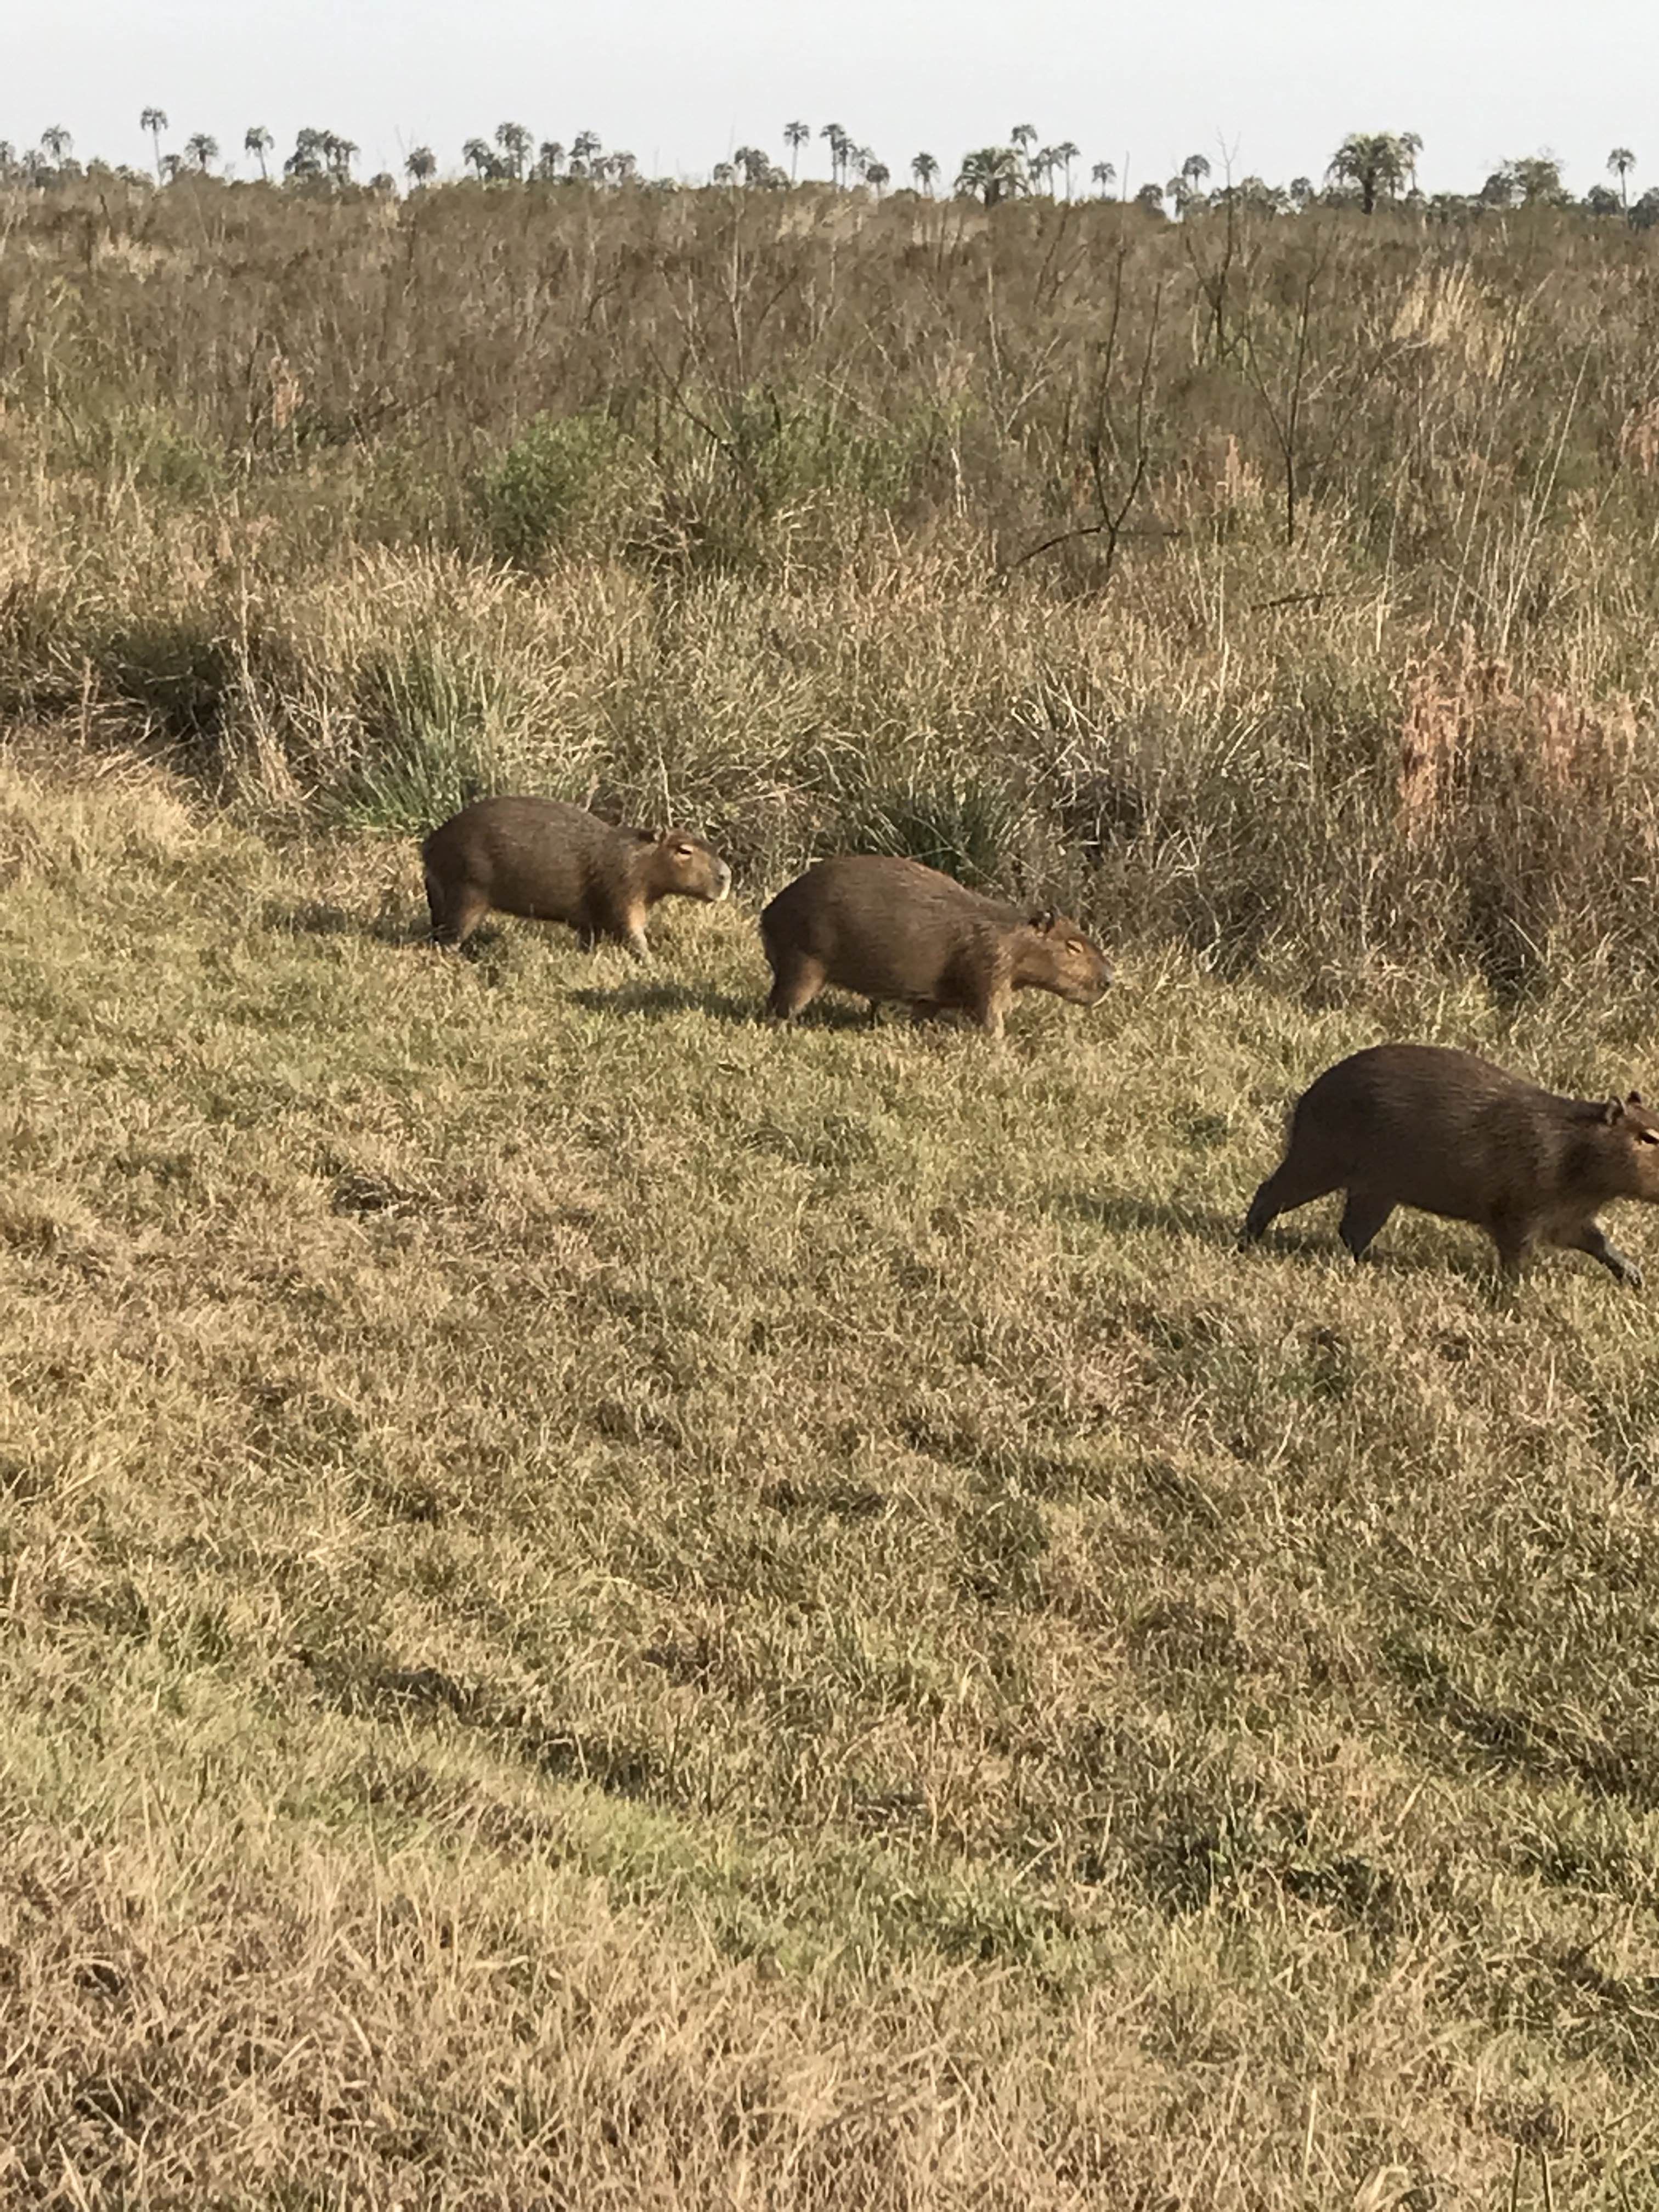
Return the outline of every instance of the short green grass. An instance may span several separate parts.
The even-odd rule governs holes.
[[[1478,993],[1395,978],[1337,1009],[1139,957],[1094,1014],[1024,1000],[1004,1045],[825,1004],[793,1034],[765,1029],[752,905],[660,910],[653,970],[507,922],[467,961],[423,945],[411,851],[372,840],[273,848],[194,809],[155,771],[120,760],[47,769],[20,753],[0,771],[0,2197],[67,2206],[1304,2208],[1659,2203],[1658,1363],[1653,1303],[1561,1256],[1505,1295],[1472,1233],[1402,1216],[1356,1272],[1316,1208],[1248,1257],[1231,1240],[1295,1089],[1340,1052],[1389,1033],[1480,1044],[1548,1080],[1612,1089],[1640,1079],[1659,1008],[1585,987],[1504,1026]],[[1653,1262],[1659,1224],[1628,1211],[1620,1240]]]

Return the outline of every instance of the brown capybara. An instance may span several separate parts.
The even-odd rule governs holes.
[[[1073,921],[1049,912],[1030,914],[970,890],[954,879],[908,858],[848,854],[821,861],[782,890],[763,911],[759,925],[774,980],[766,1010],[774,1019],[793,1020],[827,983],[864,996],[873,1012],[883,1001],[905,1002],[921,1014],[956,1009],[994,1036],[1000,1036],[1013,994],[1018,988],[1041,988],[1079,1005],[1096,1005],[1111,981],[1109,963]]]
[[[530,797],[498,797],[471,804],[429,834],[422,846],[425,885],[434,939],[442,944],[459,945],[490,911],[571,925],[586,949],[602,939],[624,943],[641,959],[648,954],[644,927],[648,910],[664,896],[680,895],[710,902],[723,900],[730,891],[731,870],[703,840],[682,830],[654,831],[614,825],[574,805]]]
[[[1364,1050],[1328,1068],[1302,1096],[1292,1110],[1285,1159],[1256,1192],[1241,1235],[1241,1243],[1255,1242],[1277,1216],[1340,1188],[1347,1194],[1338,1234],[1358,1261],[1398,1206],[1480,1225],[1493,1240],[1503,1272],[1513,1277],[1535,1243],[1589,1253],[1620,1281],[1640,1285],[1641,1270],[1612,1244],[1595,1218],[1601,1206],[1619,1197],[1659,1202],[1659,1124],[1634,1091],[1625,1099],[1583,1100],[1553,1094],[1465,1051],[1395,1043]]]

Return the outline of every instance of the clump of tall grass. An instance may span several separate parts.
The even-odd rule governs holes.
[[[556,550],[569,555],[611,554],[644,532],[659,491],[649,457],[607,415],[587,410],[570,416],[538,416],[481,471],[476,490],[490,546],[501,559],[529,569],[538,568]]]
[[[617,415],[587,408],[570,416],[538,415],[479,468],[474,494],[488,543],[496,557],[533,572],[556,557],[623,558],[650,570],[670,568],[755,574],[784,568],[835,572],[872,524],[908,508],[925,484],[955,419],[950,410],[914,406],[895,419],[860,420],[847,405],[810,393],[746,390],[731,394],[698,388],[672,399],[619,401]]]

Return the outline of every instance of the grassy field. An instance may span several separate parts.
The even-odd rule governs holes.
[[[1401,1216],[1355,1272],[1316,1208],[1246,1256],[1231,1240],[1297,1090],[1340,1053],[1386,1036],[1470,1045],[1564,1090],[1658,1088],[1659,234],[1567,212],[1273,216],[1244,196],[1166,222],[1135,208],[785,191],[453,185],[411,194],[98,179],[0,200],[0,2204],[428,2212],[1387,2212],[1659,2208],[1659,1523],[1656,1303],[1562,1255],[1505,1294],[1477,1235]],[[1076,913],[1119,965],[1102,1008],[1022,1004],[1004,1046],[828,1002],[792,1035],[765,1030],[755,910],[807,857],[896,850]],[[731,906],[663,910],[653,969],[509,922],[465,960],[425,945],[412,836],[470,795],[508,787],[700,830],[735,864]],[[1617,1233],[1659,1282],[1659,1221],[1627,1208]]]
[[[1294,1090],[1330,1057],[1383,1033],[1479,1043],[1556,1083],[1605,1089],[1647,1075],[1659,1004],[1587,971],[1502,1019],[1477,984],[1382,980],[1358,1008],[1215,979],[1183,952],[1131,952],[1099,1011],[1023,1001],[1004,1048],[830,1002],[790,1035],[762,1027],[753,878],[730,908],[662,908],[655,969],[508,922],[469,961],[422,945],[413,851],[393,839],[262,842],[134,755],[17,738],[0,769],[0,1331],[1,2197],[65,2206],[1144,2208],[1650,2204],[1659,2200],[1659,1746],[1655,1741],[1659,1373],[1651,1303],[1563,1255],[1506,1297],[1474,1234],[1402,1216],[1363,1272],[1340,1255],[1323,1207],[1248,1257],[1230,1243]],[[1630,1209],[1621,1238],[1652,1262],[1659,1224]]]

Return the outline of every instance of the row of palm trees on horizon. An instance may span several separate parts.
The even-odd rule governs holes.
[[[1270,211],[1299,210],[1323,198],[1351,202],[1369,216],[1385,203],[1425,204],[1416,179],[1422,139],[1408,132],[1350,133],[1325,167],[1323,191],[1305,175],[1280,189],[1253,176],[1225,180],[1212,192],[1212,164],[1201,154],[1191,154],[1166,183],[1147,182],[1133,195],[1135,204],[1161,214],[1168,202],[1179,214],[1214,199],[1237,200]],[[640,180],[636,158],[625,149],[607,151],[592,130],[577,132],[569,143],[536,140],[526,125],[508,120],[497,125],[491,137],[473,137],[462,148],[462,170],[483,183],[560,182],[624,185]],[[792,187],[798,182],[800,156],[815,136],[827,145],[832,187],[865,187],[878,198],[893,184],[891,170],[836,122],[818,128],[792,119],[782,129],[787,169],[761,147],[744,145],[711,169],[713,185],[757,190]],[[1042,146],[1035,125],[1022,122],[1010,131],[1006,143],[969,150],[962,157],[951,190],[988,206],[1024,196],[1054,191],[1056,181],[1069,201],[1082,152],[1073,140]],[[1574,205],[1554,156],[1542,154],[1504,161],[1488,177],[1473,203],[1489,206]],[[288,183],[350,184],[360,147],[338,133],[301,128],[280,173]],[[218,140],[204,131],[191,134],[179,152],[162,150],[170,119],[160,106],[146,106],[139,126],[151,141],[156,183],[210,174],[222,153]],[[1618,190],[1597,183],[1581,204],[1592,215],[1624,214],[1646,226],[1659,222],[1659,189],[1649,190],[1632,209],[1627,182],[1638,162],[1631,149],[1618,146],[1607,161]],[[39,153],[21,157],[0,141],[0,177],[21,173],[43,182],[78,173],[70,132],[56,125],[40,135]],[[270,183],[276,143],[269,129],[256,124],[244,133],[243,150],[258,161],[260,180]],[[403,170],[410,186],[422,189],[438,179],[440,163],[431,148],[422,144],[406,156]],[[908,165],[917,192],[933,198],[945,173],[935,155],[922,150]],[[1100,159],[1087,173],[1102,198],[1118,180],[1114,162]],[[397,179],[385,171],[368,180],[373,188],[396,191]]]
[[[562,180],[626,183],[638,176],[637,159],[625,149],[605,153],[596,132],[580,131],[568,147],[557,141],[537,142],[523,125],[508,121],[497,125],[492,142],[478,136],[466,140],[462,150],[462,167],[482,181]],[[964,156],[955,189],[973,191],[988,201],[1047,187],[1060,173],[1068,198],[1080,150],[1073,141],[1040,149],[1034,125],[1016,125],[1008,147],[982,149]],[[758,187],[797,183],[800,150],[814,136],[811,125],[797,120],[785,125],[782,136],[790,158],[787,173],[762,148],[742,146],[711,172],[711,183]],[[290,180],[324,174],[349,182],[359,147],[331,132],[302,129],[282,172]],[[192,134],[179,154],[163,154],[161,141],[169,126],[166,111],[150,106],[141,112],[140,128],[152,137],[156,180],[164,184],[189,171],[207,174],[220,155],[219,143],[206,132]],[[836,122],[817,132],[829,145],[831,183],[843,188],[857,182],[880,192],[891,183],[891,170]],[[413,149],[403,165],[410,183],[419,187],[436,179],[440,163],[430,147]],[[253,125],[245,133],[244,149],[258,161],[261,179],[268,182],[274,140],[264,125]],[[933,196],[943,171],[937,157],[924,150],[912,158],[909,173],[918,190]],[[61,126],[42,134],[41,146],[60,167],[71,142]],[[1116,179],[1114,164],[1097,161],[1091,179],[1103,194]],[[1206,175],[1210,165],[1194,156]]]

